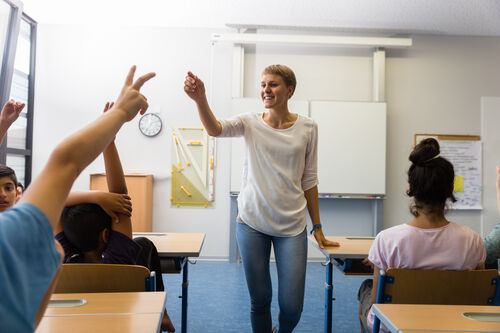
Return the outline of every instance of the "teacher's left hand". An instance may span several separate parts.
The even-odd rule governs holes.
[[[341,245],[337,242],[331,241],[325,238],[325,237],[321,228],[317,228],[319,229],[314,229],[314,231],[313,233],[316,240],[320,248],[329,247],[337,247]]]

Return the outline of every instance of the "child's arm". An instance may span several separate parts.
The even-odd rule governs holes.
[[[11,99],[4,106],[1,113],[0,118],[0,144],[2,143],[5,136],[8,130],[12,124],[16,121],[19,116],[25,105],[24,103],[16,102]]]
[[[133,78],[135,71],[134,65],[128,75],[123,88],[114,107],[92,123],[69,137],[57,146],[51,155],[46,165],[40,174],[29,187],[21,199],[21,202],[30,202],[42,210],[54,228],[58,221],[67,196],[75,180],[84,168],[89,164],[107,147],[123,124],[133,119],[140,110],[142,115],[148,107],[146,99],[139,91],[144,83],[156,75],[153,72],[142,76],[133,83]]]
[[[105,163],[106,177],[109,191],[115,193],[128,194],[124,175],[118,152],[113,140],[104,151],[103,154]],[[132,238],[132,224],[130,215],[118,214],[119,223],[112,223],[112,229]]]
[[[69,193],[65,203],[65,207],[73,206],[84,203],[91,203],[99,205],[112,219],[116,223],[120,222],[117,214],[122,214],[130,216],[132,211],[132,204],[129,196],[125,194],[120,194],[103,191],[97,191],[73,191]],[[63,231],[62,224],[60,220],[54,232],[55,235]]]

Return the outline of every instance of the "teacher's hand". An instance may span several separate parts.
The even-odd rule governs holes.
[[[319,229],[314,229],[314,231],[313,233],[316,240],[320,248],[329,247],[337,247],[341,245],[337,242],[331,241],[326,239],[321,228],[317,228]]]
[[[197,103],[201,102],[202,101],[206,98],[205,93],[205,89],[203,81],[201,80],[195,75],[191,72],[188,72],[184,83],[184,90],[188,96],[192,99]]]

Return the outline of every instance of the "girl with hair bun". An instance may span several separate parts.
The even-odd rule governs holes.
[[[448,221],[445,217],[446,200],[457,201],[453,195],[454,175],[453,165],[446,159],[440,156],[440,149],[439,144],[435,139],[429,138],[423,140],[415,146],[409,157],[412,163],[408,171],[408,185],[407,195],[414,199],[409,209],[414,218],[406,223],[389,228],[379,233],[374,241],[369,253],[368,259],[374,266],[373,279],[365,280],[359,289],[358,296],[360,303],[360,312],[366,320],[367,326],[371,332],[373,326],[374,316],[371,306],[376,300],[379,271],[391,268],[424,269],[457,270],[483,269],[486,256],[484,244],[480,236],[470,228]],[[382,324],[380,332],[389,332]]]

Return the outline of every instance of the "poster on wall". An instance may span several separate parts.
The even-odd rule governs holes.
[[[441,151],[440,156],[445,157],[453,164],[455,173],[454,190],[454,195],[458,202],[449,205],[451,209],[482,209],[482,143],[479,136],[453,135],[416,135],[415,141],[418,142],[424,138],[433,137],[439,141]]]
[[[172,205],[177,207],[186,206],[195,206],[208,207],[212,205],[214,198],[215,138],[208,136],[203,127],[177,127],[172,129],[172,176],[171,201]]]

